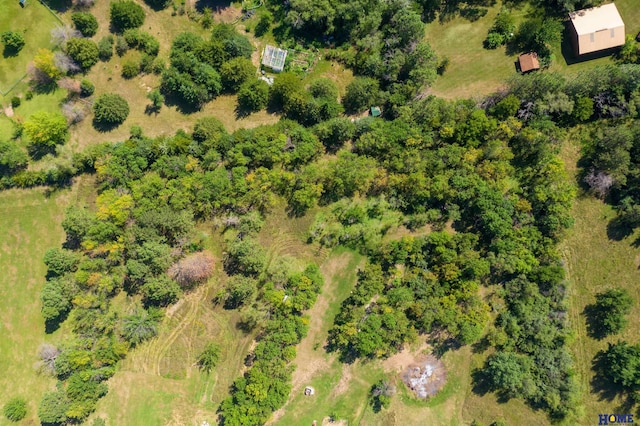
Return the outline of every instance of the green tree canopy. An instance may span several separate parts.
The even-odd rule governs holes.
[[[36,112],[24,122],[24,132],[30,143],[37,147],[46,148],[52,148],[60,144],[64,144],[68,136],[67,126],[67,122],[64,116],[60,113]]]
[[[127,29],[140,27],[144,23],[145,17],[144,9],[132,0],[121,0],[110,3],[110,21],[112,26],[117,30],[121,32]]]
[[[94,15],[88,12],[76,12],[70,15],[76,29],[81,32],[84,37],[91,37],[95,35],[98,29],[98,24],[97,20]]]
[[[110,93],[101,95],[96,101],[93,106],[95,122],[106,125],[119,125],[126,119],[129,114],[129,106],[126,100],[119,95]]]

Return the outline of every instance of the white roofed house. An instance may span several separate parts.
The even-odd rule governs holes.
[[[575,53],[577,56],[604,50],[624,45],[625,41],[625,28],[624,23],[614,3],[610,3],[597,7],[571,12],[569,15],[571,22],[572,41]]]

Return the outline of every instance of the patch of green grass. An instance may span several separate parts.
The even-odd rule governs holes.
[[[516,74],[517,55],[507,55],[505,47],[489,50],[483,48],[483,41],[502,5],[500,1],[490,8],[485,16],[472,23],[459,16],[443,23],[437,20],[426,25],[426,38],[439,57],[448,57],[450,61],[447,71],[437,79],[428,93],[447,98],[463,98],[484,96],[499,89],[511,75]],[[612,57],[607,55],[593,59],[578,61],[574,58],[569,40],[565,39],[562,44],[552,45],[553,61],[549,71],[556,71],[569,76],[594,67],[612,63]],[[636,0],[617,0],[616,5],[625,23],[626,34],[635,36],[640,30],[640,10]],[[521,22],[529,15],[536,15],[525,5],[512,10],[517,22]]]
[[[591,368],[593,359],[597,352],[607,348],[607,343],[625,340],[631,343],[637,343],[640,332],[639,302],[637,284],[640,280],[640,249],[634,244],[640,233],[639,231],[621,240],[616,240],[608,237],[607,226],[616,215],[612,207],[588,195],[579,195],[574,203],[573,212],[575,223],[561,247],[564,260],[565,259],[569,285],[568,289],[570,322],[573,328],[574,338],[570,345],[575,358],[584,414],[581,424],[589,424],[595,422],[599,413],[619,412],[624,402],[620,398],[608,399],[595,392],[591,384],[594,374]],[[595,294],[610,288],[625,288],[634,299],[634,305],[628,318],[629,322],[624,332],[598,341],[588,335],[584,311],[584,307],[595,302]],[[569,171],[575,175],[577,170],[576,163],[579,158],[580,146],[577,138],[568,137],[563,150],[562,155]]]
[[[0,61],[0,92],[5,94],[26,72],[27,64],[31,61],[39,48],[53,48],[49,31],[61,23],[46,7],[36,0],[29,0],[24,8],[21,8],[17,0],[0,0],[0,33],[6,31],[22,32],[26,43],[23,49],[15,56],[2,57]]]
[[[450,63],[445,73],[436,80],[429,93],[446,98],[465,98],[486,95],[498,89],[508,77],[516,73],[515,63],[518,55],[507,55],[505,46],[494,50],[488,50],[483,47],[483,42],[502,5],[498,3],[489,9],[485,16],[473,22],[458,16],[444,23],[436,20],[426,25],[426,39],[440,58],[448,57]],[[515,10],[511,12],[519,19],[524,15],[524,10]]]
[[[25,424],[37,424],[37,406],[43,393],[54,386],[54,379],[45,375],[38,374],[34,367],[37,360],[39,346],[47,341],[55,345],[63,339],[65,332],[64,327],[50,335],[45,334],[44,320],[41,314],[40,291],[45,281],[46,267],[42,260],[45,252],[48,248],[60,246],[65,236],[60,224],[65,207],[79,196],[78,188],[82,185],[76,184],[71,188],[49,194],[43,189],[0,191],[0,272],[0,347],[0,366],[4,366],[0,375],[0,407],[13,396],[26,397],[28,406]],[[2,415],[0,425],[12,424]]]

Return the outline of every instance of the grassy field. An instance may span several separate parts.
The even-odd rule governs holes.
[[[499,2],[483,17],[473,22],[458,16],[442,24],[438,19],[426,25],[426,38],[439,57],[447,57],[450,62],[446,72],[436,80],[429,93],[446,98],[462,98],[483,96],[495,90],[504,83],[505,79],[516,72],[515,63],[517,57],[513,55],[507,55],[505,47],[489,50],[483,48],[483,42],[500,9]],[[513,11],[514,15],[522,15],[522,11]]]
[[[332,413],[349,424],[384,426],[424,424],[433,425],[469,425],[474,419],[486,424],[504,418],[508,425],[525,424],[548,425],[548,421],[544,413],[534,411],[518,400],[512,400],[507,403],[499,403],[494,394],[478,395],[472,392],[471,371],[482,366],[487,353],[473,353],[470,347],[446,353],[442,360],[447,368],[447,383],[439,395],[428,401],[419,401],[412,397],[400,379],[400,373],[419,354],[430,350],[423,340],[386,360],[346,365],[340,364],[335,354],[327,354],[323,348],[330,328],[343,300],[348,296],[355,282],[357,269],[364,264],[364,258],[351,250],[337,249],[322,263],[321,269],[325,278],[325,286],[316,304],[309,313],[311,318],[309,333],[298,346],[292,393],[286,406],[276,413],[270,424],[275,425],[285,424],[306,425],[316,420],[320,423]],[[388,410],[376,414],[367,403],[367,394],[371,386],[383,376],[396,383],[398,393]],[[314,386],[316,393],[313,397],[304,396],[302,391],[306,385]]]
[[[36,410],[40,397],[44,391],[55,386],[52,378],[38,374],[34,368],[37,358],[39,345],[46,342],[57,342],[63,337],[64,329],[49,335],[45,335],[44,322],[40,312],[40,292],[45,280],[46,268],[42,261],[44,253],[48,248],[59,246],[64,239],[64,233],[60,225],[64,210],[69,203],[86,199],[92,188],[89,179],[81,179],[71,188],[50,194],[44,189],[0,191],[0,278],[0,390],[0,407],[11,397],[20,396],[28,400],[28,415],[23,424],[36,424],[37,418]],[[4,416],[0,416],[0,425],[11,424]]]
[[[439,56],[449,58],[450,62],[448,69],[433,85],[429,93],[442,97],[451,98],[481,97],[499,89],[509,76],[516,74],[515,62],[518,56],[507,54],[505,47],[489,50],[483,48],[483,42],[503,2],[497,2],[485,16],[474,22],[458,17],[442,23],[437,20],[426,25],[426,38]],[[606,56],[586,61],[577,62],[571,55],[571,48],[566,40],[552,48],[554,59],[550,70],[569,75],[604,64],[612,63],[611,56]],[[626,34],[635,36],[640,30],[640,10],[637,0],[617,0],[616,4],[625,23]],[[526,6],[511,10],[517,22],[525,19],[531,13]]]
[[[574,226],[562,245],[562,251],[567,267],[569,282],[570,319],[574,330],[574,339],[571,346],[575,359],[581,387],[584,414],[581,424],[595,424],[598,413],[622,412],[623,401],[618,398],[611,399],[594,391],[591,382],[593,378],[592,361],[595,354],[606,347],[608,342],[617,342],[620,338],[636,344],[640,330],[639,304],[637,284],[640,280],[640,248],[633,242],[640,236],[638,232],[621,240],[611,239],[606,226],[615,215],[613,209],[599,200],[586,195],[578,197],[574,204],[573,215],[576,221]],[[619,335],[596,341],[588,335],[583,308],[595,301],[595,294],[610,288],[626,288],[635,300],[626,329]],[[563,150],[563,156],[570,172],[575,173],[580,146],[570,138]]]
[[[17,0],[0,0],[0,33],[6,31],[22,32],[26,43],[23,49],[15,56],[8,56],[4,55],[0,61],[0,94],[7,92],[26,72],[27,65],[32,59],[39,48],[52,48],[50,30],[61,24],[59,20],[41,4],[36,0],[28,1],[26,7],[21,8]]]

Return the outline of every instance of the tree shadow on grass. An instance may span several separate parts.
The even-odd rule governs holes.
[[[254,111],[253,111],[249,109],[240,107],[240,105],[237,105],[234,110],[236,120],[242,119],[247,117],[251,115]]]
[[[590,382],[592,392],[598,395],[600,401],[606,401],[610,402],[624,393],[620,386],[612,382],[606,375],[611,366],[606,362],[605,351],[601,350],[595,356],[592,362],[592,369],[595,373]]]
[[[591,304],[586,306],[582,312],[586,319],[587,327],[587,334],[592,338],[599,340],[604,339],[607,335],[607,330],[603,326],[602,312],[595,304]]]
[[[72,0],[38,0],[40,1],[51,9],[59,13],[63,13],[72,8],[73,6]]]
[[[58,330],[63,322],[67,319],[68,315],[68,312],[66,312],[53,319],[49,319],[45,320],[45,333],[47,334],[51,334]]]
[[[27,150],[31,158],[36,161],[41,159],[47,155],[51,155],[55,156],[56,152],[55,146],[47,146],[31,143],[27,146]]]
[[[169,106],[175,106],[178,110],[180,112],[187,115],[195,113],[201,110],[203,106],[195,106],[185,102],[171,92],[166,92],[162,92],[165,98],[165,105]]]
[[[472,377],[472,392],[479,396],[483,396],[488,393],[493,391],[491,384],[490,379],[487,375],[483,369],[479,368],[472,371],[471,375]]]
[[[202,13],[205,8],[209,8],[213,11],[216,12],[219,10],[225,9],[231,6],[231,0],[197,0],[195,3],[196,10]]]
[[[5,46],[3,50],[3,58],[8,59],[6,58],[16,57],[19,53],[20,50],[15,49],[8,46]]]
[[[94,118],[92,122],[94,129],[101,133],[106,133],[111,131],[115,129],[121,125],[123,123],[110,123],[99,121]]]
[[[609,239],[616,241],[620,241],[630,236],[633,232],[633,228],[624,223],[622,219],[618,216],[613,219],[607,224],[607,235]]]
[[[488,340],[486,336],[485,336],[471,346],[472,348],[473,353],[479,354],[480,353],[484,353],[491,345]]]
[[[33,92],[37,94],[50,94],[56,91],[58,87],[55,81],[52,80],[47,82],[41,82],[31,81],[30,87]]]

